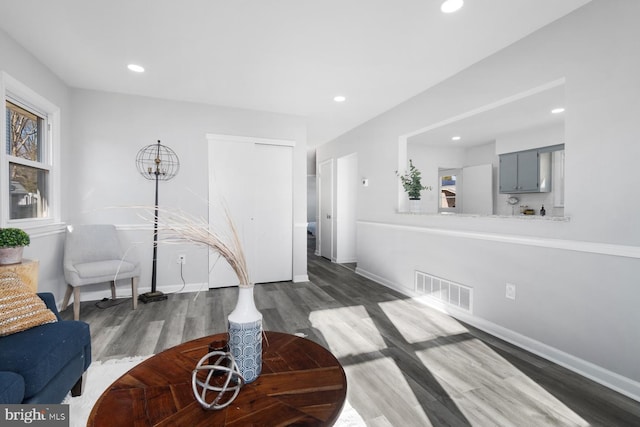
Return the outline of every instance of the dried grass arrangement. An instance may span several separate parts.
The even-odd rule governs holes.
[[[173,210],[158,208],[158,236],[159,242],[168,243],[191,243],[205,247],[221,256],[231,266],[239,281],[239,287],[249,288],[254,285],[250,280],[245,256],[236,227],[231,218],[228,209],[224,209],[227,230],[212,230],[207,220],[196,217],[180,210]],[[142,216],[152,223],[154,219],[154,207],[143,207],[146,214]]]

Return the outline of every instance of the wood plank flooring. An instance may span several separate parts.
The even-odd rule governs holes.
[[[640,404],[561,367],[462,323],[398,293],[355,274],[351,266],[341,266],[313,255],[311,242],[308,258],[309,282],[262,284],[255,287],[255,301],[264,318],[264,328],[269,330],[303,334],[332,351],[344,366],[348,380],[348,400],[370,426],[532,426],[640,426]],[[81,318],[91,326],[93,359],[98,360],[153,354],[188,340],[226,330],[226,317],[236,304],[237,288],[227,288],[195,293],[173,294],[165,301],[138,305],[137,311],[132,311],[128,300],[119,300],[111,308],[99,309],[91,302],[82,303]],[[72,318],[72,310],[65,310],[63,318]]]

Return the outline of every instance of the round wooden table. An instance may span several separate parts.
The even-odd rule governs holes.
[[[194,397],[191,382],[192,372],[198,362],[208,351],[208,344],[214,340],[224,338],[227,334],[219,334],[190,341],[164,351],[140,363],[115,381],[100,397],[93,408],[88,420],[87,426],[205,426],[286,426],[291,424],[309,426],[331,426],[340,414],[346,395],[346,376],[338,360],[326,349],[310,340],[279,332],[266,332],[266,337],[263,341],[263,365],[261,375],[253,382],[244,386],[234,401],[222,410],[207,410],[201,407]]]

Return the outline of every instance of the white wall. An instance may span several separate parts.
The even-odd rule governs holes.
[[[149,223],[139,218],[138,213],[132,206],[154,206],[154,183],[143,178],[136,169],[135,158],[139,149],[158,140],[174,150],[180,159],[180,172],[170,181],[160,182],[159,203],[161,207],[179,208],[197,216],[207,217],[208,184],[207,143],[205,135],[209,133],[293,140],[297,144],[294,148],[294,279],[303,280],[307,279],[306,264],[306,126],[301,118],[276,114],[100,92],[76,89],[71,91],[74,123],[72,130],[72,152],[69,160],[73,165],[73,180],[66,188],[65,218],[70,222],[89,223],[111,222],[128,232],[131,241],[141,243],[135,246],[143,262],[140,286],[143,291],[150,286],[152,235]],[[173,289],[181,283],[179,267],[174,261],[179,253],[185,253],[188,259],[183,272],[186,283],[198,286],[207,282],[207,251],[193,246],[160,245],[158,253],[158,289],[166,291]]]
[[[68,87],[34,57],[26,51],[4,32],[0,29],[0,69],[60,108],[61,112],[61,127],[60,131],[61,139],[56,147],[64,154],[68,149],[69,128],[71,121],[69,114],[70,96]],[[25,228],[31,238],[31,245],[25,248],[24,257],[31,259],[39,259],[39,283],[38,290],[44,292],[53,292],[58,299],[62,298],[64,291],[64,280],[62,276],[62,262],[60,256],[64,240],[62,223],[50,227],[42,228]],[[63,157],[59,170],[62,182],[69,181],[68,166]],[[64,204],[66,195],[62,194],[60,203]],[[0,185],[7,185],[0,177]]]
[[[358,272],[412,295],[414,270],[418,269],[474,287],[474,311],[466,320],[558,361],[640,399],[640,327],[640,310],[636,309],[640,271],[640,229],[637,218],[640,207],[640,198],[631,196],[635,184],[640,182],[638,135],[640,131],[638,93],[640,82],[640,28],[631,17],[640,16],[640,2],[621,0],[595,0],[589,4],[316,150],[319,162],[357,151],[361,176],[370,177],[371,186],[358,192]],[[570,221],[503,219],[397,214],[398,188],[397,176],[399,136],[564,77],[566,83],[565,143],[566,153],[565,214]],[[505,282],[517,284],[517,299],[513,301],[505,298]],[[611,177],[627,184],[611,186]]]
[[[316,222],[317,208],[317,181],[315,175],[307,175],[307,214],[308,230],[312,232],[315,236],[317,226]]]
[[[207,190],[206,133],[221,133],[295,140],[294,163],[294,280],[307,280],[306,264],[306,123],[302,118],[261,112],[90,91],[69,88],[35,58],[0,30],[0,68],[61,108],[61,140],[57,148],[61,150],[61,223],[54,227],[28,230],[33,242],[25,250],[25,257],[40,260],[40,290],[53,292],[59,303],[64,295],[65,285],[62,270],[62,250],[64,242],[64,223],[86,222],[91,223],[105,222],[114,223],[121,229],[124,240],[130,243],[144,264],[140,285],[142,292],[150,286],[152,228],[128,207],[136,205],[151,206],[154,200],[153,183],[142,178],[136,170],[135,157],[139,149],[160,140],[178,153],[182,164],[180,172],[174,180],[160,183],[160,205],[182,208],[188,212],[206,217]],[[207,256],[205,251],[191,247],[163,246],[159,251],[158,288],[178,289],[181,281],[175,257],[179,252],[188,255],[184,273],[185,281],[197,287],[207,281]],[[83,293],[85,299],[108,293],[104,286],[96,286]],[[130,292],[125,284],[119,294],[125,295]]]
[[[497,155],[555,145],[563,144],[565,131],[563,125],[555,125],[548,127],[530,129],[500,136],[496,139],[495,146],[495,151]]]

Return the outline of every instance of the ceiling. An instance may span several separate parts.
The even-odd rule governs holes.
[[[492,108],[488,108],[460,119],[433,126],[423,131],[418,131],[407,139],[409,143],[432,146],[449,147],[462,147],[466,148],[493,142],[502,136],[528,130],[564,125],[564,112],[557,114],[551,113],[553,109],[565,107],[565,89],[564,84],[557,84],[552,87],[515,97],[504,102],[500,102]],[[459,136],[461,140],[453,141],[453,136]]]
[[[440,0],[155,0],[21,0],[0,2],[0,27],[35,56],[71,87],[90,89],[298,115],[308,119],[308,145],[313,147],[328,141],[376,116],[579,7],[591,0],[467,0],[461,10],[453,14],[440,13]],[[146,67],[146,73],[136,74],[126,69],[130,62]],[[335,95],[343,95],[348,99],[340,104],[333,101]]]

